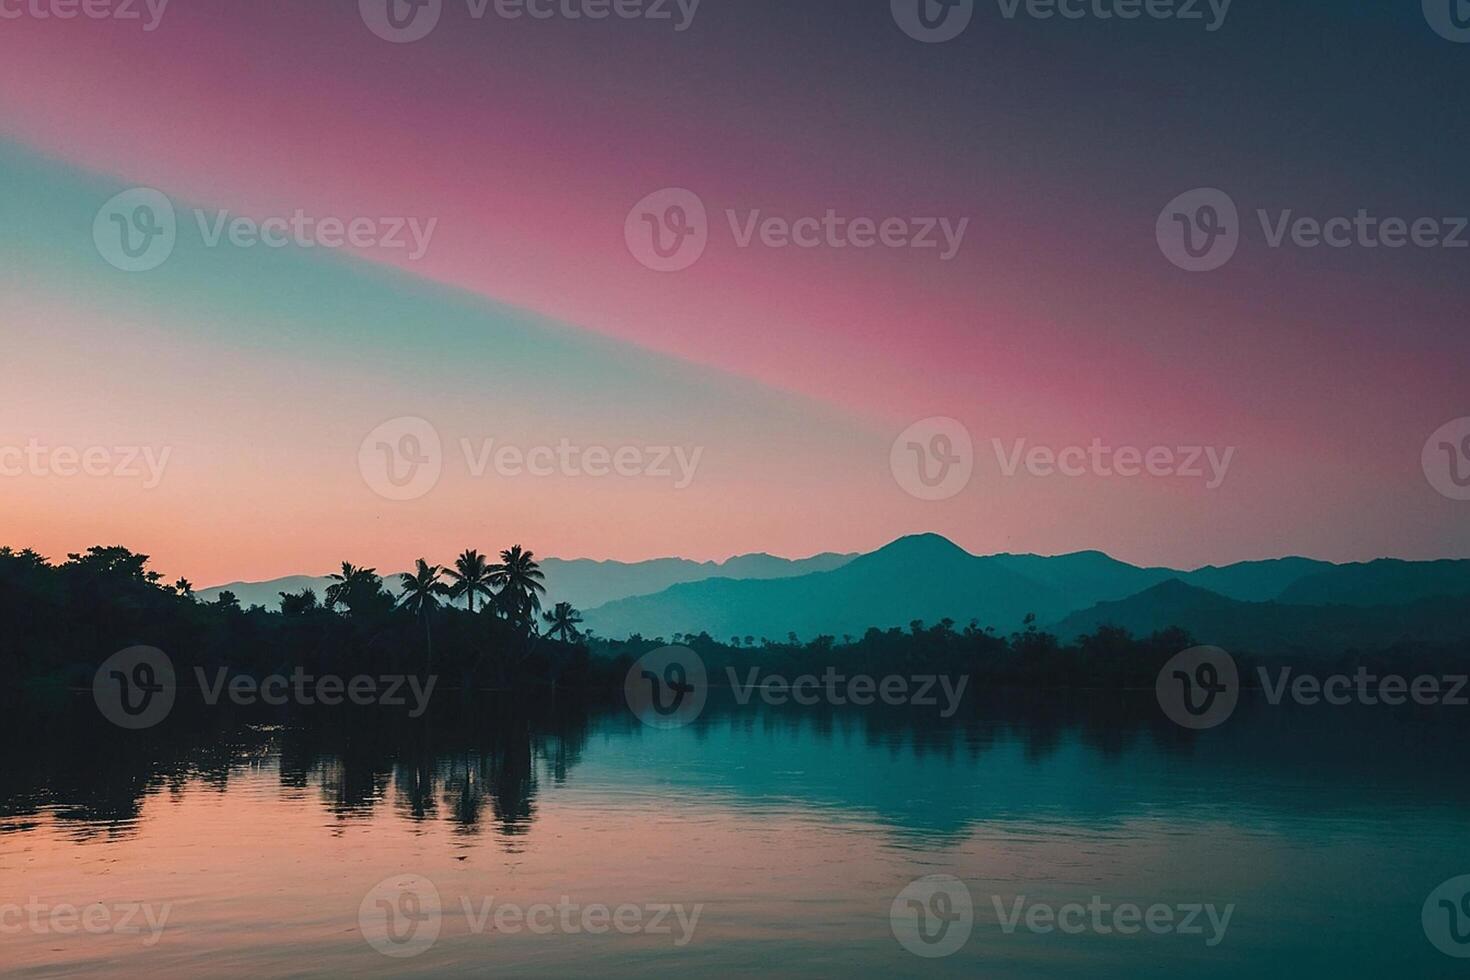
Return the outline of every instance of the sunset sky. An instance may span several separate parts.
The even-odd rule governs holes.
[[[1470,504],[1435,493],[1419,462],[1429,434],[1470,409],[1470,248],[1271,248],[1255,212],[1441,219],[1470,213],[1470,121],[1463,109],[1470,50],[1431,31],[1418,2],[1235,4],[1219,30],[1177,21],[1012,20],[985,2],[960,38],[921,44],[897,28],[887,0],[704,0],[684,31],[673,21],[476,18],[456,0],[422,41],[392,44],[371,32],[354,2],[173,0],[158,22],[36,17],[0,20],[0,446],[168,448],[163,479],[0,475],[0,542],[58,557],[96,543],[126,544],[200,585],[322,571],[345,559],[387,570],[520,542],[545,555],[625,559],[869,550],[907,532],[938,531],[974,552],[1103,550],[1130,562],[1192,566],[1295,553],[1334,560],[1470,556]],[[1003,475],[990,441],[1048,446],[1235,447],[1228,476],[1217,490],[1188,478]],[[740,247],[724,213],[968,220],[961,249]],[[193,214],[413,219],[436,224],[421,259],[396,249],[209,246]],[[701,448],[695,478],[472,475],[460,440],[483,444]],[[1223,188],[1239,206],[1244,236],[1232,261],[1212,273],[1182,272],[1161,255],[1154,224],[1170,198],[1196,187]],[[889,471],[890,446],[907,426],[934,415],[962,421],[977,447],[972,482],[946,501],[917,500]],[[158,269],[124,273],[98,254],[93,221],[109,198],[137,186],[161,190],[178,210],[178,245]],[[688,270],[658,273],[639,263],[623,237],[630,208],[661,188],[688,188],[709,208],[708,250]],[[443,477],[417,500],[385,500],[359,471],[359,445],[377,425],[404,415],[429,420],[444,442]]]

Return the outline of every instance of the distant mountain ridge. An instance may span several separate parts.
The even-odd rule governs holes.
[[[1470,624],[1463,610],[1470,607],[1470,595],[1421,597],[1407,603],[1308,605],[1280,601],[1242,602],[1172,579],[1127,599],[1104,603],[1068,616],[1052,628],[1063,639],[1093,633],[1102,626],[1121,627],[1138,636],[1175,626],[1188,629],[1197,641],[1236,650],[1278,654],[1283,653],[1385,648],[1404,641],[1453,642],[1470,640]]]
[[[656,594],[623,599],[586,611],[587,624],[605,636],[617,637],[639,632],[648,637],[703,630],[719,638],[748,635],[778,639],[794,632],[799,636],[861,634],[869,627],[905,627],[915,619],[931,623],[947,617],[963,624],[973,620],[1006,633],[1020,627],[1029,613],[1043,626],[1096,604],[1123,599],[1170,580],[1209,582],[1233,598],[1252,600],[1274,595],[1300,577],[1334,566],[1309,559],[1285,559],[1187,572],[1161,567],[1138,567],[1093,550],[1051,557],[1026,554],[971,555],[940,535],[907,536],[826,574],[761,584],[718,578],[677,586]]]
[[[1178,625],[1201,642],[1273,651],[1327,643],[1391,643],[1398,640],[1470,637],[1461,609],[1470,593],[1470,559],[1412,562],[1390,559],[1343,565],[1295,557],[1205,567],[1192,571],[1131,565],[1094,550],[1048,557],[1028,554],[973,555],[938,534],[904,536],[875,551],[859,555],[822,554],[798,561],[753,553],[714,563],[672,558],[641,562],[547,559],[542,562],[551,601],[567,601],[583,612],[586,627],[607,638],[658,637],[704,632],[719,639],[861,636],[869,628],[906,628],[913,620],[933,624],[947,618],[962,626],[972,621],[1006,634],[1023,627],[1026,618],[1066,639],[1112,624],[1139,635]],[[261,583],[238,583],[199,591],[207,602],[228,588],[246,605],[277,606],[279,592],[313,588],[320,595],[331,582],[327,577],[293,576]],[[396,592],[397,574],[383,576]]]
[[[971,621],[1004,633],[1020,628],[1026,616],[1064,638],[1111,623],[1141,634],[1175,625],[1188,629],[1203,643],[1213,636],[1277,647],[1327,638],[1347,642],[1356,632],[1375,642],[1407,638],[1470,635],[1449,612],[1447,598],[1470,593],[1470,561],[1404,562],[1391,559],[1349,566],[1296,557],[1206,567],[1191,571],[1135,566],[1093,550],[1056,556],[1003,554],[975,557],[939,535],[915,535],[856,558],[834,571],[760,583],[717,578],[675,586],[656,594],[622,599],[585,611],[586,625],[613,639],[637,633],[651,637],[703,631],[721,640],[732,636],[766,638],[860,635],[868,628],[905,627],[915,619],[931,624],[948,617],[963,626]],[[1421,626],[1399,627],[1396,617],[1424,616]],[[1316,611],[1334,603],[1369,611]],[[1251,619],[1277,628],[1254,628]]]
[[[676,584],[723,575],[742,578],[777,578],[833,569],[851,560],[854,556],[827,552],[803,559],[787,559],[760,553],[735,556],[723,562],[700,562],[672,557],[631,563],[608,560],[546,558],[540,561],[549,592],[556,601],[568,601],[577,609],[587,609],[626,597],[658,592]],[[196,594],[204,601],[214,602],[223,590],[234,593],[243,606],[260,605],[274,609],[279,604],[279,593],[311,588],[321,597],[332,582],[329,576],[294,575],[260,582],[236,582],[198,590]],[[386,588],[397,593],[400,571],[382,574]]]
[[[1302,577],[1285,588],[1278,596],[1282,602],[1305,604],[1340,604],[1360,606],[1378,603],[1407,603],[1425,599],[1470,593],[1470,560],[1441,560],[1422,562],[1411,562],[1395,559],[1379,559],[1371,562],[1329,566],[1314,574]]]
[[[861,634],[870,626],[904,626],[916,619],[934,622],[946,617],[976,616],[1008,625],[1033,609],[1060,616],[1069,610],[1062,592],[1015,571],[999,559],[976,557],[936,534],[903,538],[832,570],[785,579],[761,581],[717,578],[674,586],[654,595],[623,599],[584,612],[586,624],[604,636],[669,636],[676,632],[705,631],[724,640],[731,636],[782,639],[794,632],[799,636]]]

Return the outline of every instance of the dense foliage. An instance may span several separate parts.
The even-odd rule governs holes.
[[[279,610],[242,606],[228,591],[209,604],[198,600],[187,580],[169,585],[147,567],[148,557],[120,547],[95,547],[54,564],[32,551],[0,551],[0,661],[25,678],[88,686],[98,664],[118,650],[135,645],[155,646],[168,654],[180,671],[223,666],[248,674],[290,673],[299,667],[312,674],[435,673],[444,678],[444,686],[521,687],[585,682],[588,658],[570,608],[545,614],[549,635],[540,635],[536,622],[542,589],[532,554],[515,547],[503,553],[501,564],[485,564],[474,551],[460,557],[474,585],[425,563],[404,580],[400,597],[390,593],[374,570],[345,565],[323,598],[309,591],[281,595]],[[473,613],[442,601],[471,593],[485,599]]]
[[[166,584],[144,556],[116,546],[94,547],[54,564],[34,552],[0,548],[0,662],[21,679],[88,686],[98,664],[121,648],[145,644],[165,650],[183,673],[196,666],[259,675],[303,670],[316,674],[436,673],[445,688],[617,687],[634,659],[668,642],[688,645],[705,661],[712,685],[723,686],[731,668],[743,677],[750,667],[791,677],[835,667],[847,675],[965,674],[987,687],[1150,689],[1165,661],[1196,641],[1178,628],[1139,638],[1110,626],[1066,641],[1033,626],[1005,637],[974,622],[960,629],[951,621],[868,632],[860,637],[714,639],[704,632],[611,640],[582,634],[578,612],[562,601],[543,611],[544,588],[534,555],[518,546],[502,551],[498,564],[467,550],[447,569],[420,561],[415,572],[402,576],[398,596],[387,590],[375,570],[346,564],[320,599],[310,591],[281,595],[278,609],[243,608],[228,591],[209,604],[196,599],[187,580]],[[1465,650],[1402,643],[1390,649],[1321,651],[1312,668],[1348,672],[1363,664],[1377,673],[1442,674],[1465,670]],[[1249,687],[1254,667],[1273,664],[1246,651],[1233,651]],[[461,609],[444,600],[465,599]]]

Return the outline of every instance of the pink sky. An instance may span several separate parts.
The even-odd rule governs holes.
[[[158,568],[205,582],[322,570],[345,558],[385,567],[522,541],[542,553],[624,558],[863,550],[910,531],[938,530],[975,552],[1103,549],[1128,560],[1189,566],[1298,552],[1338,560],[1459,555],[1470,545],[1463,505],[1435,494],[1418,468],[1421,445],[1437,426],[1466,412],[1458,300],[1428,271],[1386,265],[1378,277],[1333,256],[1248,251],[1211,276],[1181,274],[1159,256],[1152,235],[1158,200],[1088,184],[1067,165],[1022,167],[1003,154],[976,160],[962,152],[969,138],[919,127],[901,92],[841,98],[849,64],[830,89],[779,102],[780,72],[740,75],[738,62],[705,61],[709,35],[671,40],[646,29],[597,39],[589,26],[462,23],[415,45],[390,45],[369,34],[350,9],[178,4],[152,34],[112,22],[13,20],[0,35],[0,139],[110,189],[78,210],[95,210],[113,191],[144,184],[190,205],[248,215],[417,216],[438,219],[432,247],[420,262],[369,249],[357,257],[390,290],[405,282],[526,312],[619,353],[608,374],[636,362],[648,405],[606,401],[594,380],[542,400],[441,390],[471,367],[444,348],[442,364],[410,369],[367,339],[350,358],[278,345],[257,312],[222,306],[206,331],[81,249],[73,283],[25,274],[0,304],[17,346],[2,442],[171,444],[168,478],[152,491],[119,481],[8,480],[0,539],[52,554],[113,541],[153,554]],[[399,505],[369,493],[352,463],[360,438],[386,417],[432,413],[448,439],[512,434],[705,445],[708,467],[688,489],[574,479],[482,481],[451,472],[428,498]],[[1096,436],[1114,445],[1238,447],[1230,478],[1216,491],[1187,480],[999,477],[989,440],[1084,446]],[[942,216],[970,221],[963,249],[948,263],[931,251],[736,248],[724,209],[784,215]],[[974,484],[947,502],[918,501],[894,484],[887,448],[901,429],[928,415],[962,419],[980,450]],[[622,235],[633,202],[665,186],[695,189],[711,211],[711,247],[691,270],[661,275],[635,262]],[[953,125],[1003,132],[1013,110],[980,105]],[[529,370],[556,374],[557,362],[528,357]]]

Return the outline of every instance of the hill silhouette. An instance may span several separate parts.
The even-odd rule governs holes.
[[[1067,617],[1051,628],[1059,638],[1068,639],[1109,627],[1121,628],[1137,636],[1176,626],[1189,632],[1197,641],[1236,650],[1274,654],[1342,651],[1348,649],[1381,649],[1408,642],[1450,643],[1470,639],[1470,624],[1463,612],[1470,604],[1470,595],[1425,598],[1406,603],[1353,606],[1295,604],[1276,601],[1243,603],[1173,579],[1126,599],[1102,603]]]
[[[1056,617],[1067,612],[1067,602],[1061,591],[1011,569],[1000,559],[975,557],[937,534],[907,536],[831,571],[784,579],[760,581],[719,578],[676,586],[657,594],[620,600],[585,612],[587,625],[605,636],[662,635],[704,630],[715,636],[770,637],[861,634],[868,628],[904,627],[916,619],[932,623],[947,618],[963,622],[975,617],[1001,628],[1019,627],[1027,612]]]
[[[723,562],[698,562],[677,557],[634,562],[606,560],[545,558],[540,562],[548,588],[580,610],[628,597],[656,593],[675,585],[717,577],[760,579],[787,577],[838,568],[854,556],[827,552],[803,559],[788,559],[759,553],[735,556]],[[260,605],[274,609],[280,592],[297,592],[307,588],[323,594],[332,581],[326,576],[297,575],[257,582],[235,582],[197,590],[201,600],[214,602],[223,591],[232,592],[243,606]],[[385,575],[385,587],[393,591],[399,578],[398,574]]]
[[[1242,562],[1224,566],[1207,566],[1180,576],[1182,581],[1230,598],[1246,602],[1261,602],[1280,598],[1285,590],[1310,575],[1334,568],[1331,563],[1307,558],[1289,557],[1285,558]]]
[[[1095,550],[1046,557],[1032,554],[973,555],[939,534],[918,534],[900,538],[873,552],[856,556],[825,553],[798,561],[755,553],[712,563],[673,558],[636,562],[547,559],[541,564],[549,588],[583,614],[585,627],[606,638],[696,636],[784,642],[792,634],[804,639],[858,637],[871,628],[883,630],[948,620],[1008,634],[1031,622],[1064,638],[1119,626],[1139,636],[1178,626],[1204,641],[1242,649],[1279,650],[1391,644],[1403,639],[1445,641],[1467,635],[1453,611],[1457,599],[1470,593],[1470,561],[1410,562],[1392,559],[1341,565],[1297,556],[1188,570],[1134,566]],[[213,601],[227,589],[244,605],[278,606],[280,593],[310,588],[325,594],[327,577],[294,576],[263,583],[242,583],[199,591],[202,601]],[[393,593],[400,577],[389,574],[383,587]]]
[[[585,611],[586,624],[605,637],[666,636],[706,631],[714,637],[858,636],[867,628],[905,627],[913,621],[974,623],[1005,634],[1022,627],[1027,617],[1065,637],[1104,625],[1123,626],[1138,636],[1176,626],[1217,643],[1272,649],[1358,642],[1384,643],[1403,638],[1442,638],[1465,636],[1443,599],[1470,593],[1470,561],[1407,562],[1390,559],[1350,566],[1297,557],[1208,566],[1194,571],[1135,566],[1094,550],[1047,557],[1028,554],[973,555],[938,534],[919,534],[900,539],[831,571],[758,582],[721,577],[677,585],[652,595],[625,598]],[[1333,606],[1351,606],[1370,611],[1354,612]]]
[[[1371,562],[1329,566],[1296,581],[1282,591],[1278,598],[1284,602],[1302,604],[1342,604],[1362,606],[1413,602],[1418,600],[1470,593],[1470,560],[1446,560],[1411,562],[1394,559],[1380,559]]]

